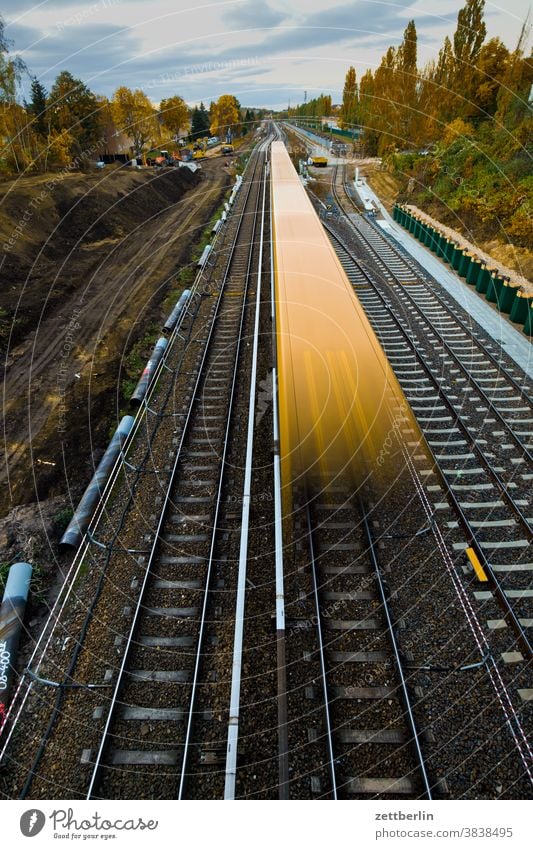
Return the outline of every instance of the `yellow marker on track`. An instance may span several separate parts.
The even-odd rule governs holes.
[[[479,581],[482,582],[487,582],[488,580],[487,576],[474,550],[470,547],[466,548],[466,553],[473,567]]]

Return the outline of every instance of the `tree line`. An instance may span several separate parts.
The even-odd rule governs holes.
[[[212,134],[220,137],[244,135],[256,122],[261,114],[249,109],[243,109],[235,96],[223,94],[206,109],[203,103],[190,109],[182,97],[176,95],[162,99],[157,109],[143,90],[120,86],[110,98],[92,92],[86,84],[67,71],[61,71],[48,92],[20,58],[9,54],[11,44],[5,36],[4,23],[0,17],[0,173],[21,173],[27,171],[43,171],[53,166],[64,166],[96,158],[109,151],[120,151],[139,157],[151,149],[175,143],[184,134],[191,141]],[[28,100],[20,96],[23,81],[26,77],[30,83]]]
[[[375,70],[367,69],[358,82],[355,68],[351,66],[346,73],[341,106],[338,115],[341,126],[348,128],[359,127],[363,129],[366,154],[383,156],[396,151],[425,148],[445,137],[475,131],[479,124],[489,120],[513,133],[515,142],[522,144],[530,140],[531,126],[530,92],[533,81],[533,62],[523,54],[528,25],[525,21],[517,47],[510,51],[497,36],[486,41],[487,32],[484,17],[485,0],[468,0],[458,14],[456,28],[452,38],[447,35],[436,59],[418,68],[418,42],[415,21],[409,20],[400,45],[389,47]],[[332,115],[331,96],[322,95],[288,110],[290,117],[326,117]]]

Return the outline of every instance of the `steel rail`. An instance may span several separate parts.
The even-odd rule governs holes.
[[[533,461],[533,456],[527,447],[511,429],[506,421],[482,388],[457,356],[439,331],[406,289],[402,285],[402,290],[420,315],[428,322],[439,337],[443,345],[472,383],[475,385],[476,389],[500,420],[509,429],[513,439],[530,461]],[[456,321],[465,332],[509,382],[523,397],[529,404],[533,405],[533,400],[508,371],[503,367],[498,359],[486,348],[484,344],[475,338],[471,328],[455,313],[451,309],[437,292],[431,289],[431,293],[436,299],[444,311]],[[364,220],[396,255],[404,263],[425,282],[424,275],[417,270],[412,260],[410,264],[400,252],[372,222]],[[386,266],[383,258],[361,230],[350,222],[356,230],[358,235],[365,243],[368,249]],[[333,193],[339,205],[340,210],[345,213],[342,201],[338,195],[335,178],[332,182]],[[346,191],[346,183],[343,177],[343,188],[347,198],[360,216],[360,213],[353,199]],[[393,277],[396,283],[401,284],[394,272],[387,268],[388,273]]]
[[[522,520],[529,534],[531,534],[531,529],[520,509],[509,494],[507,489],[489,464],[468,428],[460,418],[452,402],[435,377],[431,369],[388,304],[386,300],[366,271],[330,227],[322,222],[327,229],[368,281],[395,322],[399,331],[418,360],[433,385],[435,390],[446,405],[460,431],[467,436],[472,449],[480,459],[489,475],[497,482],[499,488],[517,517]],[[493,589],[505,614],[509,619],[516,634],[528,656],[533,658],[533,647],[511,604],[493,570],[459,501],[441,468],[429,443],[425,439],[425,449],[431,458],[435,470],[446,493],[452,504],[454,510],[458,516],[469,543],[474,550],[488,576]]]
[[[498,699],[516,747],[531,781],[533,784],[533,752],[524,728],[518,716],[489,645],[488,639],[482,627],[472,606],[472,602],[451,558],[439,527],[433,522],[432,530],[446,568],[480,654],[487,658],[486,667],[490,681]],[[432,514],[432,507],[409,454],[401,443],[401,449],[424,511],[429,520]]]
[[[389,602],[382,577],[381,571],[375,549],[375,541],[364,504],[360,500],[360,508],[371,558],[378,584],[379,592],[386,621],[388,635],[392,648],[396,670],[400,683],[403,701],[412,740],[414,744],[419,771],[423,782],[425,799],[432,800],[432,792],[423,755],[420,744],[420,734],[416,724],[406,679],[404,674],[399,647],[394,631],[394,625],[391,614]]]
[[[322,685],[324,700],[324,711],[326,726],[328,761],[333,799],[338,801],[338,797],[333,740],[333,732],[331,723],[324,644],[322,632],[320,603],[318,589],[317,568],[313,535],[314,531],[312,523],[308,496],[305,492],[305,509],[311,569],[313,584],[313,594],[317,620],[316,625],[318,637],[318,651],[320,663]]]
[[[242,500],[241,529],[239,554],[232,667],[232,674],[228,724],[224,800],[235,800],[239,728],[243,645],[246,595],[246,584],[252,477],[252,465],[253,461],[257,370],[259,339],[259,327],[261,300],[262,268],[267,180],[265,162],[264,169],[260,240],[257,276],[252,361],[249,392],[247,437],[244,480]]]
[[[533,536],[531,524],[509,492],[508,487],[488,461],[477,443],[477,441],[466,424],[461,418],[455,407],[440,383],[436,379],[430,365],[426,361],[425,356],[420,352],[402,324],[400,319],[379,289],[372,278],[335,232],[331,229],[327,223],[323,222],[324,226],[333,238],[347,255],[351,262],[355,264],[367,280],[387,311],[388,315],[392,317],[396,323],[398,329],[432,383],[436,392],[445,402],[462,434],[467,437],[470,449],[475,453],[486,468],[485,469],[506,501],[509,507],[515,515],[530,540]]]
[[[34,673],[38,672],[73,589],[85,556],[90,548],[91,539],[104,515],[107,504],[135,440],[142,420],[146,415],[147,404],[142,405],[136,413],[133,427],[111,472],[104,488],[88,529],[74,556],[28,661],[26,668]],[[8,709],[0,726],[0,739],[16,708],[17,712],[4,739],[0,754],[1,765],[16,726],[35,683],[36,679],[24,671],[20,678]],[[166,361],[173,352],[173,345],[178,337],[184,341],[180,333],[185,318],[190,314],[190,304],[197,295],[201,281],[204,276],[205,268],[199,269],[191,288],[191,295],[170,336],[168,346],[150,385],[146,398],[146,403],[156,393],[157,383],[164,368],[168,368]],[[133,500],[133,494],[143,470],[138,469],[135,482],[130,488],[130,496],[125,504],[123,515],[127,512]],[[141,464],[145,463],[150,454],[149,446]],[[213,244],[219,239],[220,229],[214,238]],[[26,682],[28,686],[21,697],[20,694]],[[39,652],[40,653],[35,670],[33,667]],[[173,387],[170,387],[166,399],[170,396]],[[154,433],[160,424],[156,422]],[[21,702],[17,704],[20,696]]]
[[[272,189],[271,183],[270,254],[271,291],[272,368],[273,406],[273,470],[275,554],[276,631],[277,663],[278,750],[278,799],[289,800],[289,757],[286,652],[286,632],[283,547],[283,515],[282,508],[279,409],[277,369],[277,354],[276,297],[274,259],[274,245]],[[275,124],[277,139],[282,138],[282,133]]]
[[[15,697],[19,694],[25,681],[29,680],[16,716],[11,726],[0,756],[0,763],[4,756],[9,742],[35,683],[39,681],[38,673],[72,591],[81,566],[94,538],[92,529],[98,526],[122,470],[122,465],[128,465],[126,458],[131,449],[145,411],[140,409],[135,418],[135,423],[119,455],[104,489],[93,519],[78,548],[58,594],[56,601],[48,617],[16,690]],[[113,551],[112,543],[108,546],[98,543],[101,548],[107,548],[106,558],[97,583],[93,597],[89,605],[64,676],[65,683],[72,677],[95,606],[98,602]],[[36,770],[56,721],[64,695],[63,688],[73,686],[66,683],[59,686],[52,712],[19,798],[25,798],[29,791]],[[143,466],[151,455],[151,441],[149,443],[139,468],[135,469],[136,473],[134,482],[129,486],[129,496],[126,501],[116,528],[112,536],[114,542],[123,526],[126,515],[131,506],[137,486],[144,472]],[[34,670],[33,663],[48,630],[48,636]],[[163,400],[164,407],[172,393],[174,383],[171,382]],[[185,311],[175,328],[176,334],[181,329]],[[152,441],[160,426],[157,421],[152,433]],[[184,356],[183,351],[180,363],[174,374],[179,374],[179,368]],[[6,718],[6,723],[14,705],[14,699]],[[150,389],[150,398],[155,389],[155,382]],[[167,367],[166,363],[162,363],[160,368]],[[58,614],[53,616],[57,608]]]
[[[260,196],[259,188],[253,216],[253,227],[250,239],[245,288],[238,334],[237,348],[228,409],[227,422],[222,455],[220,463],[219,482],[216,498],[215,514],[213,522],[213,530],[208,561],[208,571],[201,616],[201,623],[198,642],[187,721],[187,725],[178,794],[178,800],[183,800],[186,787],[187,772],[193,727],[195,702],[197,693],[208,600],[208,592],[213,564],[218,527],[218,523],[224,480],[224,471],[226,464],[226,458],[232,421],[233,405],[238,372],[243,329],[247,304],[247,300],[255,243]],[[260,161],[258,157],[252,180],[254,180]],[[263,152],[260,146],[255,153],[261,156]]]
[[[86,798],[91,799],[100,777],[100,772],[103,767],[102,761],[122,682],[143,600],[147,589],[152,567],[171,497],[171,493],[182,458],[183,445],[190,424],[198,390],[203,377],[203,370],[209,351],[224,294],[231,264],[238,241],[244,219],[253,181],[252,176],[243,205],[237,229],[230,251],[222,283],[218,295],[214,315],[211,322],[202,357],[197,373],[194,389],[191,394],[191,399],[167,485],[166,493],[162,504],[157,527],[145,571],[129,632],[126,642],[113,693],[110,701],[107,718],[94,764]]]

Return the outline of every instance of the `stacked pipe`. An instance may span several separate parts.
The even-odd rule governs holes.
[[[69,524],[59,543],[61,549],[78,548],[81,543],[108,482],[112,471],[127,439],[134,423],[134,416],[126,415],[122,419],[110,442],[108,447],[97,468],[94,475],[85,491]]]
[[[5,718],[14,677],[16,656],[21,632],[32,572],[32,566],[25,562],[17,562],[10,567],[0,609],[0,727]]]
[[[163,326],[163,333],[169,334],[174,330],[180,319],[191,294],[191,290],[187,289],[182,293],[175,306],[168,317]]]
[[[461,277],[479,293],[484,295],[488,301],[496,304],[501,312],[509,315],[511,321],[522,324],[525,335],[532,336],[532,326],[533,296],[523,292],[518,284],[512,283],[509,278],[490,267],[481,259],[449,238],[442,232],[404,205],[396,203],[393,208],[393,218],[439,258],[446,263]]]
[[[135,389],[130,398],[130,405],[137,408],[143,401],[165,352],[168,345],[168,339],[162,336],[158,340],[146,365]]]

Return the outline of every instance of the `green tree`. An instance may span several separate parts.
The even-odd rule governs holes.
[[[67,71],[63,71],[58,75],[50,92],[47,106],[51,128],[58,133],[67,130],[73,140],[73,149],[70,154],[76,155],[92,149],[102,137],[102,125],[100,115],[100,106],[94,93],[80,80],[75,78]]]
[[[31,84],[31,100],[27,107],[27,111],[33,117],[32,125],[32,129],[36,134],[42,138],[47,138],[49,131],[49,117],[47,113],[47,93],[45,88],[36,77],[33,77]]]
[[[192,112],[191,125],[191,131],[190,136],[192,140],[203,137],[209,134],[210,124],[210,117],[202,101],[199,107],[194,107]]]

